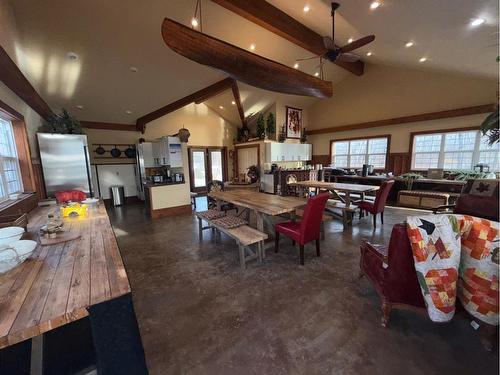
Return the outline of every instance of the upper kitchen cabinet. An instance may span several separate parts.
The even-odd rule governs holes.
[[[296,161],[308,161],[312,159],[312,144],[283,143],[273,142],[265,143],[266,147],[266,162],[273,162]]]
[[[183,167],[182,152],[181,143],[178,137],[163,137],[160,139],[152,142],[152,151],[154,164],[157,166],[169,166],[173,168]]]

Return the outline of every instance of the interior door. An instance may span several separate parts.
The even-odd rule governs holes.
[[[202,192],[206,191],[208,181],[207,179],[208,175],[207,170],[207,153],[206,149],[202,148],[191,148],[189,151],[189,165],[190,173],[191,191],[196,192]]]

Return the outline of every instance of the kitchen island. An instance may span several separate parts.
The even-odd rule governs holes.
[[[155,219],[168,216],[172,216],[191,213],[191,199],[189,183],[185,181],[181,182],[151,183],[145,184],[145,198],[146,206],[151,217],[151,218]]]

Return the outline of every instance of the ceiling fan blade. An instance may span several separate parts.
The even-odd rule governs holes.
[[[349,62],[354,62],[360,60],[359,56],[355,55],[357,54],[349,53],[343,53],[339,55],[336,61]]]
[[[364,37],[354,41],[340,48],[340,51],[343,53],[349,52],[351,51],[359,48],[374,41],[375,39],[375,35],[371,35]]]
[[[305,61],[313,59],[316,59],[320,57],[321,56],[312,56],[312,57],[297,59],[294,61]]]
[[[326,49],[331,50],[336,49],[334,41],[329,37],[328,36],[324,36],[323,38],[323,42]]]

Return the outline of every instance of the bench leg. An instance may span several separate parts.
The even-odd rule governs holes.
[[[265,250],[264,242],[263,241],[259,241],[257,244],[259,256],[259,262],[262,262],[265,258],[266,257]]]
[[[202,225],[202,221],[201,218],[198,218],[198,222],[199,236],[199,241],[201,242],[203,239],[203,235],[202,231],[203,231]]]
[[[384,212],[383,211],[380,213],[381,217],[381,223],[383,226],[384,222]]]
[[[316,249],[317,257],[320,257],[320,240],[318,239],[316,239]]]
[[[304,245],[300,245],[300,265],[304,265]]]
[[[244,247],[240,244],[238,244],[239,254],[240,262],[240,266],[242,270],[245,270],[246,266],[245,263],[245,256]]]
[[[275,252],[276,254],[279,250],[279,244],[280,234],[281,233],[277,232],[275,234]]]

